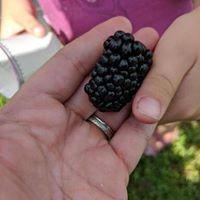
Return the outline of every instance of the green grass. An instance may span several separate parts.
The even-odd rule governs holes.
[[[0,108],[5,104],[7,99],[0,94]]]
[[[180,126],[180,130],[181,134],[178,140],[168,148],[161,152],[158,156],[154,158],[150,157],[143,157],[140,162],[138,166],[131,176],[128,190],[129,192],[129,200],[172,200],[176,199],[187,200],[200,200],[200,125],[196,121],[191,123],[185,123]]]
[[[131,174],[128,190],[129,196],[129,200],[175,200],[173,199],[182,200],[200,200],[200,124],[196,122],[186,123],[180,125],[180,131],[181,133],[179,139],[169,147],[163,151],[155,158],[149,157],[143,157],[140,162],[135,171]],[[0,108],[4,105],[7,100],[0,95]]]

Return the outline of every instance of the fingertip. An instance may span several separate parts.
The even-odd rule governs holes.
[[[132,33],[133,27],[131,21],[127,18],[123,16],[118,16],[116,20],[120,21],[118,20],[122,21],[120,22],[122,23],[126,26],[130,33],[131,31]]]
[[[159,39],[159,37],[160,37],[158,32],[156,31],[157,30],[151,27],[145,27],[143,28],[138,31],[140,34],[141,35],[147,36],[147,34],[149,38],[150,37],[149,41],[150,40],[154,40],[154,41]]]
[[[132,24],[129,19],[123,16],[118,16],[113,18],[109,20],[107,20],[114,24],[117,24],[120,30],[121,28],[123,31],[132,32]]]
[[[16,20],[27,32],[37,37],[41,37],[45,36],[46,32],[45,28],[32,13],[28,13],[26,12],[21,15],[20,14]]]
[[[36,26],[38,27],[34,27],[33,30],[33,34],[37,37],[42,37],[46,35],[46,33],[45,29],[41,26]]]
[[[153,49],[155,46],[155,44],[157,44],[160,38],[160,36],[158,32],[154,29],[154,28],[149,27],[145,28],[146,32],[149,32],[149,41],[150,45],[154,46]]]
[[[142,97],[138,99],[134,99],[134,101],[132,105],[132,112],[135,118],[141,122],[147,124],[153,124],[158,122],[160,117],[160,110],[161,110],[159,102],[157,100],[147,97]]]
[[[134,34],[136,39],[143,42],[145,46],[146,44],[146,46],[151,49],[155,49],[154,48],[156,45],[159,39],[159,37],[160,37],[158,32],[153,28],[149,27],[144,27],[146,28],[143,28],[139,30]]]
[[[151,35],[151,37],[158,40],[160,36],[157,30],[151,27],[145,27],[143,30],[147,32]]]

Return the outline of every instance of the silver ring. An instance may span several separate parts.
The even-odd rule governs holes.
[[[108,141],[109,140],[110,140],[114,134],[114,132],[110,126],[108,125],[103,121],[95,115],[93,115],[91,116],[86,120],[92,123],[98,127],[104,134]]]

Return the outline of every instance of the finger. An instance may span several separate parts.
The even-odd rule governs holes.
[[[84,91],[84,87],[90,78],[90,76],[87,76],[87,77],[83,82],[77,91],[68,101],[65,106],[68,106],[73,110],[80,115],[85,119],[89,119],[87,118],[92,115],[96,110],[96,109],[90,102],[88,98],[88,96]],[[148,28],[143,28],[135,33],[134,35],[135,39],[141,41],[148,48],[153,49],[155,46],[158,40],[158,34],[154,29]],[[106,122],[110,123],[111,127],[115,130],[119,127],[123,119],[124,120],[127,116],[127,115],[130,111],[130,105],[129,105],[118,114],[116,113],[103,113],[99,112],[96,114],[100,116],[98,117],[101,117],[106,120]]]
[[[152,135],[156,127],[156,124],[144,124],[138,121],[132,116],[130,116],[122,125],[116,133],[112,140],[111,140],[110,144],[118,156],[120,157],[127,169],[130,174],[136,166],[140,159],[147,145],[148,141]]]
[[[37,19],[34,15],[30,13],[25,12],[20,14],[16,17],[16,20],[18,23],[20,25],[28,32],[31,34],[37,36],[35,37],[40,37],[44,36],[46,32],[44,27],[43,26]]]
[[[153,59],[154,63],[152,68],[149,73],[145,79],[134,100],[132,109],[135,117],[139,120],[146,123],[154,123],[160,120],[165,112],[179,85],[185,75],[189,69],[191,65],[192,61],[192,56],[193,52],[188,52],[187,48],[185,48],[185,44],[183,44],[184,38],[177,38],[177,34],[181,36],[179,37],[183,37],[181,33],[179,34],[180,30],[175,30],[172,28],[173,31],[170,31],[165,34],[159,42],[155,50],[154,57]]]
[[[126,18],[122,17],[117,17],[107,21],[97,26],[87,33],[67,45],[54,56],[44,67],[40,69],[36,75],[25,84],[23,89],[23,93],[31,95],[42,94],[47,94],[63,102],[67,100],[76,90],[81,83],[88,74],[101,53],[103,41],[117,30],[121,29],[125,31],[131,31],[131,27],[130,23]]]
[[[199,91],[198,93],[200,86],[199,78],[200,70],[199,65],[200,67],[200,63],[198,60],[188,73],[187,74],[182,81],[180,86],[179,86],[178,90],[170,103],[170,104],[161,120],[158,122],[162,124],[177,121],[187,121],[198,120],[199,118]]]

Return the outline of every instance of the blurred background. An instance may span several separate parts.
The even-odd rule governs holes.
[[[192,122],[190,123],[182,123],[177,125],[176,130],[179,136],[175,138],[175,142],[169,144],[163,149],[156,155],[152,156],[148,156],[144,155],[141,160],[136,169],[132,174],[130,178],[130,182],[128,188],[129,196],[129,200],[172,200],[176,199],[187,200],[200,200],[200,122]],[[49,58],[58,51],[61,45],[55,36],[56,35],[50,33],[47,37],[40,39],[33,38],[32,36],[25,34],[19,37],[15,37],[0,41],[0,108],[2,108],[13,94],[19,89],[21,84],[28,79],[28,77],[38,69]],[[42,13],[39,7],[37,5],[37,10],[39,14],[39,17],[43,22]],[[28,67],[26,62],[34,64]],[[170,129],[163,130],[163,132],[171,131]],[[157,147],[162,144],[156,143]],[[34,58],[34,62],[30,61]],[[36,61],[35,58],[39,58]]]

